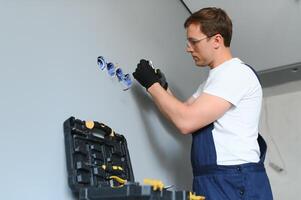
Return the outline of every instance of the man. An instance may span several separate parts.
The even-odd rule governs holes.
[[[200,10],[192,14],[186,21],[184,25],[187,33],[187,50],[194,60],[196,65],[202,67],[209,66],[210,70],[208,78],[203,88],[199,88],[187,102],[181,102],[159,84],[160,80],[157,73],[146,60],[141,60],[133,75],[141,85],[145,87],[160,110],[183,134],[192,134],[193,138],[191,153],[191,159],[194,177],[193,184],[193,191],[200,195],[204,195],[209,200],[227,200],[244,199],[269,200],[273,199],[269,181],[263,163],[266,151],[266,145],[263,139],[258,133],[258,126],[261,108],[262,96],[262,88],[254,70],[237,58],[233,58],[230,49],[232,33],[232,23],[226,12],[219,8],[209,7]]]

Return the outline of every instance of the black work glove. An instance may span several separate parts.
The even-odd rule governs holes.
[[[167,90],[168,86],[168,84],[166,80],[166,78],[163,72],[162,73],[160,69],[157,69],[155,70],[157,75],[158,76],[160,85],[166,90]]]
[[[136,69],[134,73],[133,72],[133,77],[144,87],[147,89],[154,84],[154,83],[159,82],[159,78],[156,73],[155,70],[150,64],[147,60],[142,59],[138,64]]]
[[[164,75],[159,69],[155,70],[149,61],[142,59],[138,64],[136,69],[134,73],[133,72],[133,77],[144,87],[147,89],[155,83],[157,82],[161,84],[161,86],[167,89],[167,83]]]

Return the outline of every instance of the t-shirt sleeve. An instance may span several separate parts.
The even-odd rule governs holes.
[[[204,83],[200,84],[200,85],[196,91],[192,96],[193,98],[197,99],[203,91],[204,85]]]
[[[252,81],[252,76],[248,71],[244,70],[235,70],[237,71],[231,70],[224,71],[213,78],[205,85],[203,92],[222,98],[229,102],[235,106],[237,106],[241,99],[245,96],[252,86],[253,82]]]

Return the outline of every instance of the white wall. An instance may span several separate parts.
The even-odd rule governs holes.
[[[301,129],[300,123],[301,117],[301,109],[300,105],[301,93],[301,81],[297,81],[269,88],[264,88],[264,98],[261,123],[260,129],[268,144],[268,152],[266,162],[266,167],[270,179],[275,200],[292,199],[299,199],[300,195],[300,190],[301,172],[300,168],[301,148],[301,135],[300,137]],[[282,172],[278,172],[270,167],[271,162],[284,169]]]
[[[109,79],[106,73],[100,71],[96,65],[96,58],[101,55],[111,61],[116,62],[127,72],[133,72],[140,58],[150,59],[165,72],[171,87],[181,99],[187,98],[196,88],[206,74],[206,70],[196,70],[189,55],[185,54],[185,32],[183,25],[188,13],[179,1],[172,0],[164,1],[157,0],[101,1],[94,0],[88,1],[64,1],[60,0],[48,1],[26,1],[16,0],[6,1],[2,0],[0,7],[0,89],[1,93],[0,108],[1,133],[0,148],[1,167],[0,174],[1,179],[0,186],[1,199],[17,200],[48,199],[74,199],[67,184],[63,132],[62,123],[72,115],[83,120],[95,120],[103,122],[115,129],[117,133],[124,134],[127,139],[136,181],[140,182],[145,178],[161,179],[167,185],[174,184],[181,188],[190,189],[191,182],[190,151],[190,137],[184,137],[161,116],[143,89],[134,85],[131,90],[123,92],[116,81]]]

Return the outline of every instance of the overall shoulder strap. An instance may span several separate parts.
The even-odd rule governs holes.
[[[251,66],[249,64],[243,63],[245,65],[251,69],[253,71],[257,78],[260,84],[261,84],[261,82],[258,74],[255,69]]]
[[[267,145],[264,139],[260,134],[261,133],[258,133],[258,137],[257,139],[260,149],[261,154],[260,157],[260,163],[263,163],[265,159],[265,157],[267,150]],[[260,79],[257,73],[253,67],[245,63],[242,63],[251,69],[254,73],[259,81],[259,83],[261,83]]]

